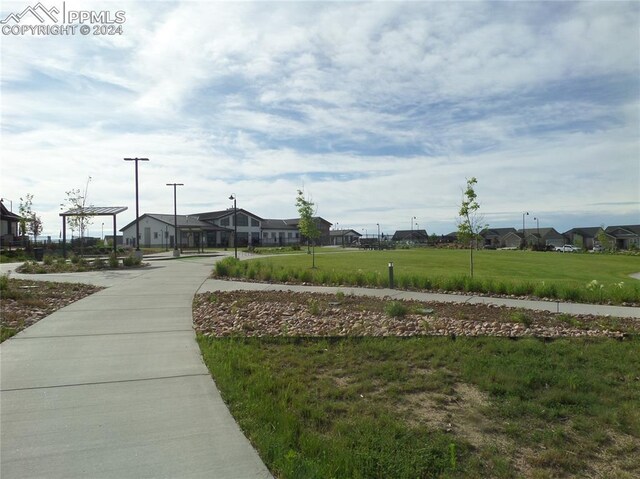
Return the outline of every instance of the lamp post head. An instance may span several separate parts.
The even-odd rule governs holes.
[[[235,195],[233,194],[231,194],[229,198],[229,200],[235,200]]]

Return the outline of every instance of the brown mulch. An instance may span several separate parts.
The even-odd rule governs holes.
[[[61,283],[10,279],[8,289],[0,292],[0,328],[11,331],[16,333],[26,328],[59,309],[98,291],[105,288],[91,285],[72,283]]]
[[[434,302],[400,301],[408,310],[404,316],[392,317],[384,311],[393,300],[357,296],[273,291],[275,292],[220,292],[197,294],[194,300],[193,320],[196,331],[207,336],[221,337],[228,336],[415,336],[420,335],[530,337],[554,338],[561,337],[623,337],[640,333],[640,321],[634,319],[581,315],[577,316],[483,304],[461,304]]]

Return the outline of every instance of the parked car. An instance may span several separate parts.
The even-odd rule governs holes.
[[[560,246],[555,248],[555,251],[562,252],[577,252],[581,251],[581,249],[573,245],[567,244],[566,245]]]
[[[594,245],[593,249],[590,251],[595,252],[603,252],[604,250],[604,248],[600,245]]]

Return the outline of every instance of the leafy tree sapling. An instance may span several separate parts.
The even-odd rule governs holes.
[[[298,228],[300,232],[307,240],[307,244],[312,246],[312,268],[315,268],[315,241],[320,236],[320,232],[313,214],[317,213],[313,202],[305,198],[303,190],[297,190],[296,205],[300,218]]]
[[[470,275],[473,279],[474,269],[474,265],[473,250],[477,243],[480,231],[489,226],[484,223],[484,217],[478,213],[480,206],[477,200],[477,195],[475,191],[475,186],[477,183],[477,178],[473,177],[467,180],[466,188],[463,193],[463,197],[459,212],[458,227],[458,236],[461,241],[469,244],[470,252]]]

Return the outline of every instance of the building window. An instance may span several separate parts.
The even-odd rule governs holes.
[[[260,227],[260,225],[259,221],[253,218],[251,220],[251,226],[254,227]]]
[[[291,239],[293,234],[290,232],[288,232],[287,235],[288,238]]]
[[[263,238],[266,238],[264,239],[268,238],[268,232],[264,232],[263,234]]]
[[[154,239],[158,239],[158,232],[154,232]]]
[[[230,222],[230,218],[228,217],[227,217],[220,220],[220,225],[223,226],[229,226]]]
[[[247,226],[249,225],[248,218],[246,215],[242,214],[238,214],[237,217],[237,226]]]

